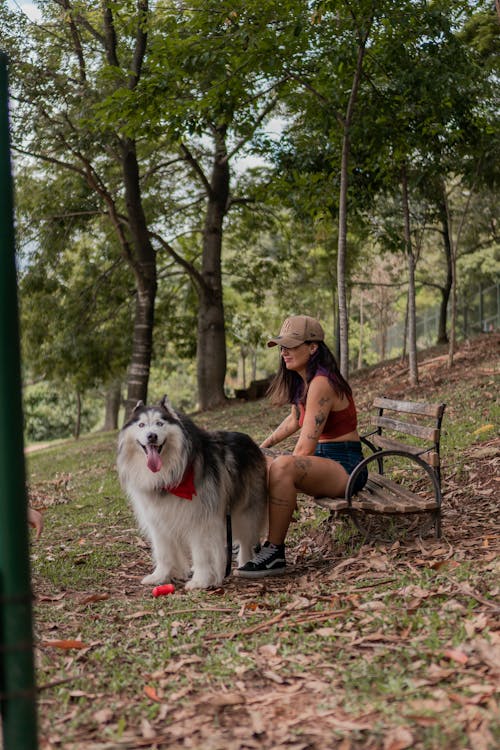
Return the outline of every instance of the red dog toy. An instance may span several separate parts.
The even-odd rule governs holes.
[[[172,584],[165,584],[156,587],[153,589],[152,594],[155,598],[156,597],[163,595],[173,594],[175,591],[175,586]]]

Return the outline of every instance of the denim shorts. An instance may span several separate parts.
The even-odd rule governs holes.
[[[332,441],[327,442],[321,442],[317,444],[315,455],[324,458],[329,458],[341,464],[348,474],[351,474],[355,467],[363,460],[363,456],[361,442],[357,441],[342,441],[338,442]],[[357,477],[354,488],[354,494],[360,491],[366,483],[368,478],[368,471],[365,467]]]

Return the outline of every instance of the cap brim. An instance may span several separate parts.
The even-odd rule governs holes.
[[[299,346],[305,342],[302,340],[297,340],[297,336],[278,336],[266,342],[268,347],[279,346],[283,346],[287,348],[294,348]]]

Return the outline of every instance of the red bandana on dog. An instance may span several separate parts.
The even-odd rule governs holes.
[[[184,499],[191,500],[196,493],[194,482],[194,470],[192,465],[186,471],[180,483],[176,486],[166,486],[162,487],[162,491],[164,491]]]

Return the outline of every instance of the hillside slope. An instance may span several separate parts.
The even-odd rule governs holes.
[[[361,427],[374,394],[447,402],[443,433],[444,501],[443,539],[415,536],[389,543],[363,539],[303,498],[287,549],[289,572],[281,578],[250,581],[228,577],[219,590],[187,593],[180,583],[174,596],[156,598],[139,581],[150,570],[151,556],[118,486],[115,469],[116,434],[97,434],[28,455],[31,500],[45,511],[45,533],[32,547],[37,677],[40,693],[40,750],[132,750],[136,748],[230,750],[495,750],[500,742],[498,683],[500,672],[500,637],[498,615],[500,518],[498,502],[500,443],[498,436],[498,335],[487,335],[461,345],[452,371],[446,368],[446,352],[438,349],[421,354],[419,387],[409,388],[404,366],[395,360],[351,377],[359,406]],[[233,401],[220,411],[194,415],[197,422],[208,427],[244,430],[261,440],[282,416],[263,399],[247,403]]]

